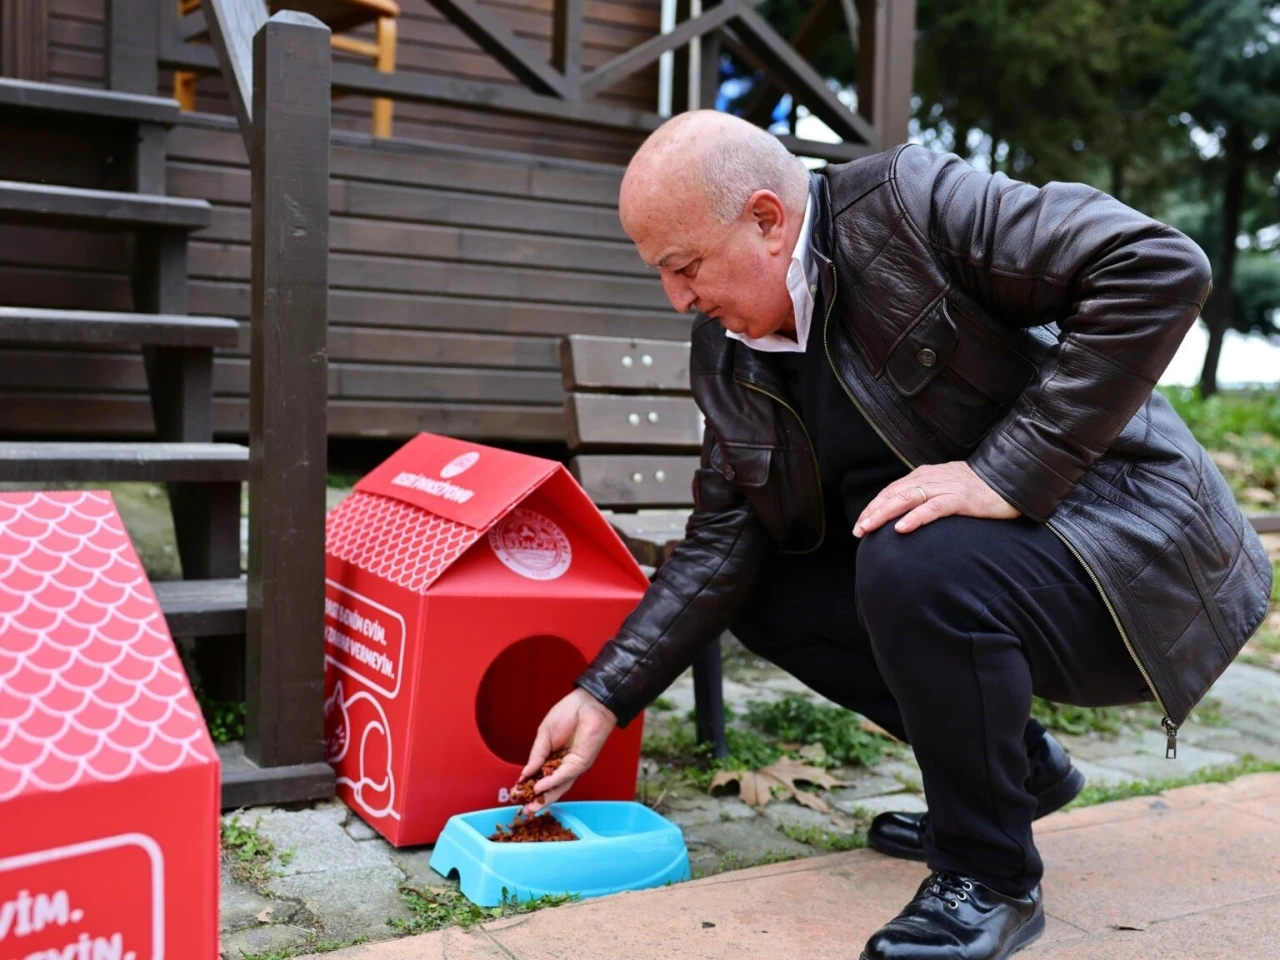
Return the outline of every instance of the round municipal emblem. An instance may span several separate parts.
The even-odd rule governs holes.
[[[458,456],[443,467],[440,472],[441,479],[450,479],[463,473],[472,467],[478,460],[480,456],[479,452],[472,451]]]
[[[489,543],[495,554],[506,567],[520,576],[534,580],[547,581],[557,579],[569,569],[572,558],[571,543],[559,525],[543,515],[527,508],[515,508],[489,532]]]

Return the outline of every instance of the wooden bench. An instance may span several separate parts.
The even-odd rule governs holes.
[[[693,507],[692,478],[698,465],[704,421],[689,392],[689,342],[571,335],[562,341],[561,358],[569,448],[575,453],[569,468],[596,505],[602,509],[640,564],[657,570],[684,536],[686,521]],[[701,653],[693,665],[697,741],[712,743],[715,758],[726,756],[720,646],[718,638]]]

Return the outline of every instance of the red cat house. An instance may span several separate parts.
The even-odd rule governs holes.
[[[219,762],[156,599],[108,492],[0,493],[0,958],[115,958],[139,960],[213,960],[218,956],[218,856]]]
[[[635,606],[649,582],[615,533],[565,468],[556,462],[422,433],[357,484],[354,492],[328,515],[326,540],[326,749],[342,799],[396,846],[432,842],[452,814],[502,804],[527,759],[539,722]],[[569,799],[634,799],[643,722],[641,718],[613,734],[593,768],[575,784]]]

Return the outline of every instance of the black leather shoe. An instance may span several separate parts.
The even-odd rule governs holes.
[[[870,938],[861,955],[861,960],[1002,960],[1038,939],[1044,930],[1045,920],[1039,885],[1024,898],[1006,896],[973,879],[945,872],[934,872],[922,883],[914,898],[897,917]]]
[[[1028,754],[1030,768],[1027,787],[1038,798],[1034,817],[1038,819],[1061,808],[1077,796],[1085,785],[1085,777],[1071,763],[1069,756],[1059,742],[1047,732]],[[926,859],[923,840],[927,824],[928,813],[885,812],[874,818],[868,832],[869,845],[880,852],[899,858],[921,861]]]

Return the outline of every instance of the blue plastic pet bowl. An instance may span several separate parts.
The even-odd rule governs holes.
[[[502,901],[504,887],[509,900],[527,900],[542,896],[572,894],[585,898],[651,887],[690,879],[690,866],[684,839],[679,827],[642,804],[625,801],[575,801],[552,804],[547,810],[579,837],[579,841],[499,843],[487,839],[501,826],[509,826],[520,808],[512,805],[452,816],[439,836],[429,862],[431,868],[446,877],[457,871],[462,894],[479,906],[498,906]]]

